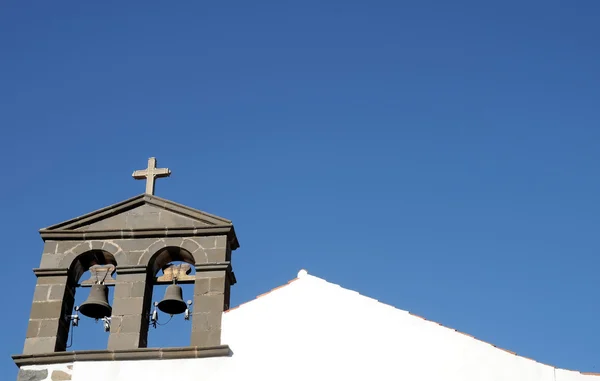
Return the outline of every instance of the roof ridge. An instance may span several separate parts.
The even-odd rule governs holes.
[[[290,280],[285,284],[283,284],[255,297],[234,307],[232,307],[224,311],[224,313],[228,313],[237,309],[240,307],[250,303],[256,300],[283,288],[300,279],[300,278],[296,277],[296,278]]]
[[[357,291],[346,288],[338,284],[330,282],[325,279],[314,276],[313,277],[321,280],[329,284],[337,286],[347,291],[350,291],[356,293],[361,296],[375,301],[380,304],[391,307],[399,311],[403,311],[411,315],[424,320],[427,322],[432,323],[466,336],[483,343],[490,345],[495,348],[524,359],[528,360],[559,370],[577,372],[583,375],[600,376],[600,373],[592,372],[584,372],[576,370],[560,368],[549,364],[543,363],[534,359],[521,355],[519,355],[515,352],[498,346],[489,342],[485,341],[467,333],[458,330],[451,327],[446,326],[441,323],[431,320],[406,310],[401,309],[391,304],[385,303],[366,295],[364,295]]]
[[[401,309],[393,305],[383,302],[354,290],[346,288],[340,285],[319,277],[307,273],[306,270],[302,270],[298,273],[298,277],[291,279],[285,284],[283,284],[255,297],[255,298],[242,303],[223,312],[226,313],[237,309],[241,306],[248,304],[256,300],[288,286],[294,282],[306,276],[322,281],[329,285],[336,286],[346,291],[351,292],[365,298],[375,301],[375,302],[392,308],[398,311],[401,311],[430,323],[435,324],[483,343],[490,345],[495,348],[513,355],[517,357],[532,361],[542,365],[550,367],[556,370],[561,370],[566,371],[577,372],[583,375],[590,376],[600,376],[600,373],[592,372],[584,372],[576,370],[561,368],[548,364],[540,362],[534,359],[522,355],[518,355],[516,352],[500,347],[469,334],[450,327],[446,326],[441,323],[433,321],[409,311]]]

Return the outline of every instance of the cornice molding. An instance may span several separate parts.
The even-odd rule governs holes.
[[[211,263],[199,264],[195,264],[195,269],[197,274],[202,272],[217,271],[225,271],[229,280],[230,285],[234,285],[237,281],[234,273],[232,270],[231,262],[227,261],[225,262]]]
[[[40,230],[40,235],[44,241],[49,240],[87,240],[110,239],[154,238],[173,237],[215,236],[216,235],[226,235],[229,237],[232,251],[239,247],[233,226],[229,225],[223,225],[221,226],[191,227],[187,228],[170,228],[135,229],[99,230],[78,231],[74,230]]]
[[[224,357],[231,356],[232,352],[228,345],[222,345],[211,347],[198,347],[194,346],[186,347],[160,348],[143,348],[123,350],[87,350],[64,352],[58,352],[42,354],[27,354],[13,355],[12,357],[16,365],[19,367],[31,365],[42,365],[64,363],[72,363],[78,361],[121,361],[144,360],[181,359],[185,359],[215,357]]]
[[[68,274],[68,268],[34,268],[33,270],[34,274],[38,277],[53,276],[67,276]]]
[[[116,271],[117,275],[130,274],[142,274],[147,272],[147,266],[143,265],[138,265],[134,266],[118,266],[116,267]]]

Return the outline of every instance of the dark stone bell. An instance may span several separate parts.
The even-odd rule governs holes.
[[[112,313],[112,309],[108,302],[108,287],[102,284],[96,284],[91,287],[89,296],[85,302],[79,307],[79,311],[84,315],[91,318],[98,319],[105,317],[110,317]]]
[[[157,307],[163,312],[171,315],[184,313],[187,308],[187,306],[182,296],[182,289],[179,285],[173,284],[167,287],[163,300],[158,303]]]

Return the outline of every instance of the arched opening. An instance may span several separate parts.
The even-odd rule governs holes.
[[[107,285],[108,293],[107,300],[109,305],[112,305],[114,291],[115,275],[116,261],[113,255],[103,250],[92,250],[79,255],[72,263],[69,270],[69,276],[72,287],[72,297],[70,313],[79,315],[77,326],[71,324],[66,345],[67,350],[81,350],[106,349],[109,333],[105,329],[103,321],[88,317],[79,312],[74,311],[74,307],[80,306],[88,300],[93,285],[97,283]]]
[[[189,251],[179,247],[166,247],[155,254],[150,260],[148,264],[149,278],[153,281],[151,315],[156,309],[158,320],[151,324],[148,335],[148,347],[176,347],[189,345],[191,333],[191,321],[186,321],[185,312],[171,315],[160,310],[166,305],[154,305],[164,300],[167,289],[174,284],[180,287],[182,292],[181,299],[185,303],[193,300],[194,293],[195,263],[193,256]],[[167,298],[179,299],[179,295],[171,293]]]

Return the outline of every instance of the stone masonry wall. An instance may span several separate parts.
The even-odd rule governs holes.
[[[43,365],[24,366],[19,371],[17,381],[67,381],[72,379],[73,364],[54,364],[52,365]]]
[[[46,241],[39,269],[36,273],[38,280],[23,353],[28,354],[64,351],[69,327],[68,321],[64,317],[72,312],[74,297],[71,283],[79,280],[69,278],[67,271],[79,256],[92,250],[102,250],[115,258],[117,275],[114,293],[112,320],[108,349],[132,349],[146,347],[148,320],[152,290],[151,279],[159,269],[174,257],[195,264],[197,273],[194,300],[196,307],[192,321],[192,333],[191,344],[199,346],[220,345],[220,326],[221,314],[228,304],[228,291],[227,272],[231,267],[213,266],[225,263],[231,250],[226,235],[178,238],[173,237],[76,241]],[[156,260],[152,260],[157,253],[161,253]]]
[[[167,247],[180,247],[193,255],[196,264],[201,263],[212,263],[226,260],[222,250],[227,250],[227,238],[224,234],[219,236],[175,238],[177,237],[124,239],[78,241],[45,241],[40,268],[68,268],[76,257],[91,250],[103,250],[113,255],[118,266],[128,266],[147,265],[149,260],[154,254]]]

